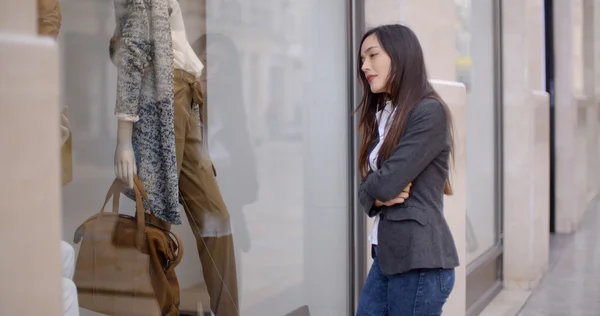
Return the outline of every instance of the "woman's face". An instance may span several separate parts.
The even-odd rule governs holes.
[[[391,59],[389,56],[381,46],[376,34],[370,34],[363,42],[361,46],[361,55],[362,65],[361,69],[365,76],[369,84],[372,93],[381,93],[386,92],[387,82],[391,68]]]

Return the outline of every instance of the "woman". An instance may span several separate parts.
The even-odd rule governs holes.
[[[447,107],[428,81],[422,49],[416,36],[408,27],[400,25],[384,25],[371,30],[363,36],[358,60],[360,81],[363,87],[363,98],[358,108],[361,112],[359,127],[362,134],[362,141],[359,157],[359,169],[362,179],[358,194],[360,203],[370,217],[376,217],[371,236],[373,263],[359,300],[357,316],[376,315],[404,316],[441,315],[443,306],[454,286],[454,268],[459,264],[456,248],[449,228],[443,214],[443,193],[451,194],[451,187],[448,181],[450,157],[453,149],[451,116]]]

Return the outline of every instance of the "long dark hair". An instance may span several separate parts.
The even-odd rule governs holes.
[[[418,102],[426,98],[431,98],[439,101],[442,105],[449,123],[451,142],[450,154],[453,161],[453,127],[450,111],[445,103],[429,82],[422,49],[417,37],[411,29],[403,25],[393,24],[376,27],[366,32],[361,41],[361,48],[366,38],[372,35],[376,36],[382,48],[389,56],[391,60],[391,67],[386,86],[385,93],[372,93],[365,75],[361,70],[362,62],[359,48],[359,54],[357,61],[358,76],[362,89],[362,99],[355,113],[361,111],[359,123],[359,129],[362,134],[358,165],[361,178],[365,180],[369,172],[369,157],[370,151],[379,139],[376,118],[376,112],[384,107],[386,101],[391,101],[392,105],[396,107],[393,121],[379,152],[379,156],[385,160],[389,158],[399,141],[409,115]],[[445,184],[444,193],[448,195],[452,195],[452,189],[448,179]]]

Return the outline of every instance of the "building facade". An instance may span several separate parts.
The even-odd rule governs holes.
[[[591,200],[600,192],[600,181],[594,176],[600,169],[600,0],[218,0],[180,0],[189,42],[205,66],[201,83],[207,106],[207,147],[218,175],[217,181],[231,217],[241,315],[352,315],[371,263],[367,236],[372,224],[356,203],[358,138],[355,117],[351,115],[360,97],[355,75],[359,41],[365,29],[385,23],[403,23],[414,29],[423,47],[431,81],[452,110],[457,144],[452,178],[455,194],[445,200],[445,213],[457,243],[461,261],[454,290],[443,314],[453,316],[493,313],[499,299],[512,304],[515,313],[547,272],[551,235],[575,232]],[[12,184],[0,186],[7,226],[1,236],[19,241],[3,244],[4,253],[12,253],[20,264],[1,271],[0,276],[13,289],[0,296],[0,314],[31,315],[61,315],[59,240],[72,243],[74,231],[87,218],[97,212],[114,176],[113,158],[116,141],[117,121],[113,113],[116,94],[116,68],[108,57],[108,44],[113,34],[115,16],[112,1],[61,0],[62,28],[56,41],[36,36],[36,1],[1,1],[4,9],[0,14],[0,123],[6,137],[2,138],[1,172]],[[182,310],[192,315],[206,313],[210,305],[191,227],[186,221],[172,230],[181,237],[187,253],[177,269],[182,291]],[[73,181],[63,187],[59,187],[58,111],[68,105],[73,144]],[[122,213],[133,212],[134,203],[122,201]],[[96,315],[82,308],[81,315]]]

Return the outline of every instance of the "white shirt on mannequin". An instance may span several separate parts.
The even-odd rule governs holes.
[[[183,17],[180,6],[177,0],[169,0],[172,11],[169,19],[169,23],[171,28],[174,60],[174,65],[175,69],[181,69],[193,75],[197,78],[200,78],[204,66],[192,48],[188,41]]]

